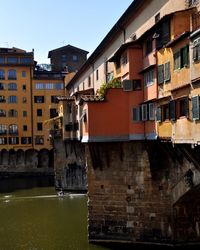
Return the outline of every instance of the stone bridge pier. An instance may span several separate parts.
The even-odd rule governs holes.
[[[185,145],[172,147],[171,143],[152,142],[127,142],[105,143],[92,143],[86,144],[86,162],[88,186],[88,222],[89,238],[90,242],[116,242],[160,244],[174,245],[191,243],[194,244],[200,243],[200,179],[199,158],[198,148],[192,150],[189,146]]]

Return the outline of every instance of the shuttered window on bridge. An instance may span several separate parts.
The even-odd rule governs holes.
[[[176,104],[175,100],[171,100],[169,103],[169,116],[170,120],[174,121],[175,119],[176,121]]]
[[[156,120],[157,122],[161,122],[162,120],[162,108],[160,107],[158,107],[156,111]]]
[[[171,76],[170,75],[170,62],[166,62],[164,66],[164,80],[165,82],[170,80]]]
[[[157,77],[158,81],[158,84],[160,84],[164,83],[164,65],[162,64],[163,65],[158,65],[158,77],[157,75],[158,79]]]
[[[192,99],[192,119],[195,120],[199,120],[200,118],[200,114],[199,110],[200,112],[199,101],[199,96],[197,95],[198,96],[193,96]]]

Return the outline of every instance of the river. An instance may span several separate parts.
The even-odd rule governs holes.
[[[0,180],[0,250],[104,250],[109,249],[88,243],[87,236],[87,197],[83,194],[68,194],[66,197],[62,198],[57,197],[55,189],[52,185],[52,179],[51,181],[39,178],[23,178],[19,179],[13,178],[12,179]]]

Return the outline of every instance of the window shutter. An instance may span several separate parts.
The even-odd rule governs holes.
[[[189,102],[188,98],[185,98],[185,115],[188,119],[189,115]]]
[[[153,121],[154,119],[155,121],[155,112],[154,103],[149,103],[149,120]]]
[[[147,119],[147,104],[143,104],[142,107],[142,121],[146,121]]]
[[[171,76],[170,75],[170,62],[166,62],[168,63],[165,63],[165,66],[164,71],[165,71],[164,75],[164,79],[165,81],[169,81]]]
[[[200,44],[198,44],[197,49],[197,60],[200,60]]]
[[[162,111],[161,107],[158,107],[156,111],[156,120],[157,122],[161,122],[162,120]]]
[[[184,47],[181,49],[181,57],[182,61],[181,59],[181,65],[182,67],[187,66],[188,66],[189,62],[189,46],[188,45]]]
[[[163,65],[158,65],[158,84],[160,84],[164,83],[164,65],[162,64]]]
[[[169,117],[172,121],[176,120],[176,104],[175,100],[171,100],[169,103]]]
[[[181,65],[181,58],[180,53],[181,55],[180,51],[179,51],[175,53],[174,56],[174,70],[179,69],[180,69]]]
[[[198,120],[200,119],[199,108],[199,96],[193,96],[192,99],[192,119],[194,120]]]

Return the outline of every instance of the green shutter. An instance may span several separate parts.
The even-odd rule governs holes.
[[[157,122],[161,122],[162,120],[162,111],[161,107],[158,107],[156,111],[156,120]]]
[[[181,61],[180,51],[179,51],[175,53],[174,56],[174,70],[179,69],[180,69]]]
[[[184,47],[181,49],[181,67],[188,66],[189,64],[189,46],[188,45]]]
[[[193,48],[193,61],[197,61],[198,59],[198,47],[200,46],[196,46],[194,47]]]
[[[170,75],[170,62],[166,62],[168,63],[165,63],[164,72],[164,79],[165,81],[169,81],[171,76]]]
[[[164,65],[162,64],[163,65],[158,65],[158,77],[157,75],[158,79],[158,84],[160,84],[164,83]]]
[[[192,119],[194,120],[198,120],[200,119],[199,108],[199,96],[193,96],[192,99]]]
[[[172,121],[176,120],[176,104],[175,100],[171,100],[169,103],[169,117]]]

